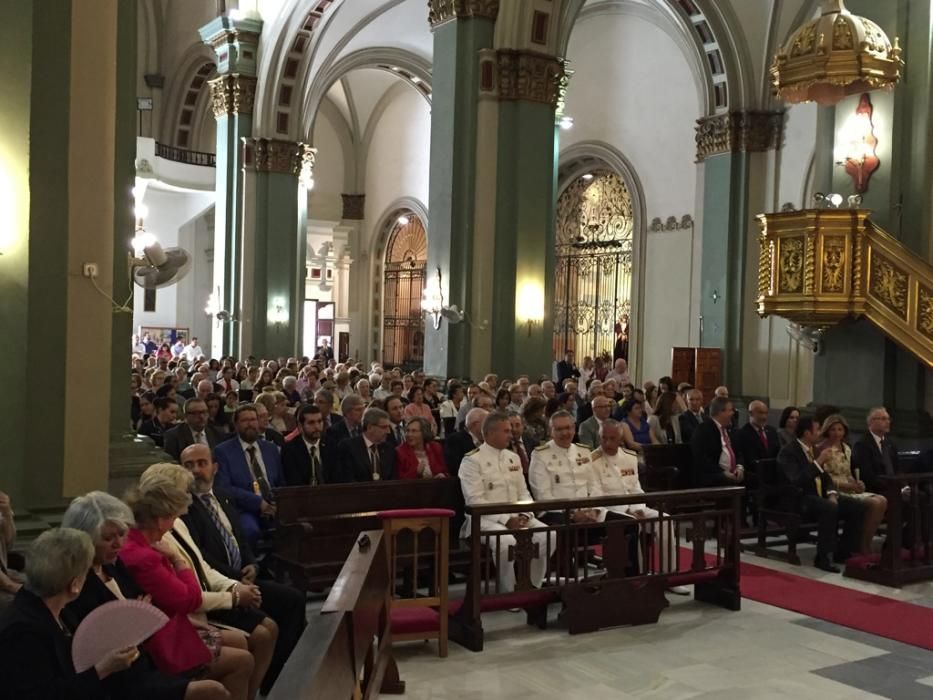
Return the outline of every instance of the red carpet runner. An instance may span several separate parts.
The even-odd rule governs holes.
[[[933,608],[926,607],[866,593],[812,579],[742,562],[741,567],[741,591],[743,597],[833,623],[933,651]]]

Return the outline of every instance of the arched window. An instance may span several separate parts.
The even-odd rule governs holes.
[[[384,299],[382,361],[385,366],[397,365],[414,367],[422,364],[424,353],[424,320],[421,308],[427,258],[427,243],[425,229],[419,218],[413,212],[404,212],[397,219],[387,241],[384,272]]]
[[[554,356],[560,358],[567,349],[575,350],[577,357],[606,355],[628,358],[628,333],[631,302],[633,259],[633,207],[630,193],[620,177],[609,170],[593,170],[569,184],[558,199],[556,233]]]

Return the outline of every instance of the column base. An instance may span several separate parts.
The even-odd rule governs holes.
[[[108,491],[118,497],[122,497],[125,491],[137,483],[140,476],[150,465],[162,462],[174,462],[174,459],[160,448],[156,447],[150,439],[130,434],[112,434],[109,449],[110,463]]]

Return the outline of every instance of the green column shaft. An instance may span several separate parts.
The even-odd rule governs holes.
[[[444,301],[463,307],[470,300],[473,251],[472,230],[475,203],[476,129],[479,76],[478,51],[492,46],[494,25],[493,20],[477,17],[450,21],[435,28],[434,35],[430,184],[428,235],[428,278],[432,280],[437,268],[441,270]],[[425,341],[425,369],[428,374],[442,376],[467,374],[470,349],[469,329],[465,324],[453,325],[444,322],[437,331],[428,324]]]
[[[704,183],[700,312],[703,318],[700,342],[703,347],[720,347],[723,352],[723,380],[736,395],[742,392],[742,352],[743,304],[748,303],[744,282],[745,264],[749,233],[747,229],[748,197],[748,153],[724,153],[705,157],[703,172]]]
[[[496,229],[494,259],[495,280],[492,317],[492,369],[503,376],[550,374],[552,362],[556,163],[555,107],[551,105],[524,100],[500,102],[497,175]]]
[[[298,354],[302,328],[307,241],[306,228],[306,209],[307,193],[294,174],[271,172],[258,172],[250,182],[255,182],[254,212],[255,218],[253,258],[250,264],[254,277],[251,353],[265,357],[292,356]]]

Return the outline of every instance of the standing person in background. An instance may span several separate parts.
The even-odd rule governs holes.
[[[556,380],[558,388],[562,390],[565,381],[569,379],[575,379],[580,377],[580,372],[575,363],[575,355],[574,351],[568,348],[565,353],[563,360],[557,363],[556,370]]]

